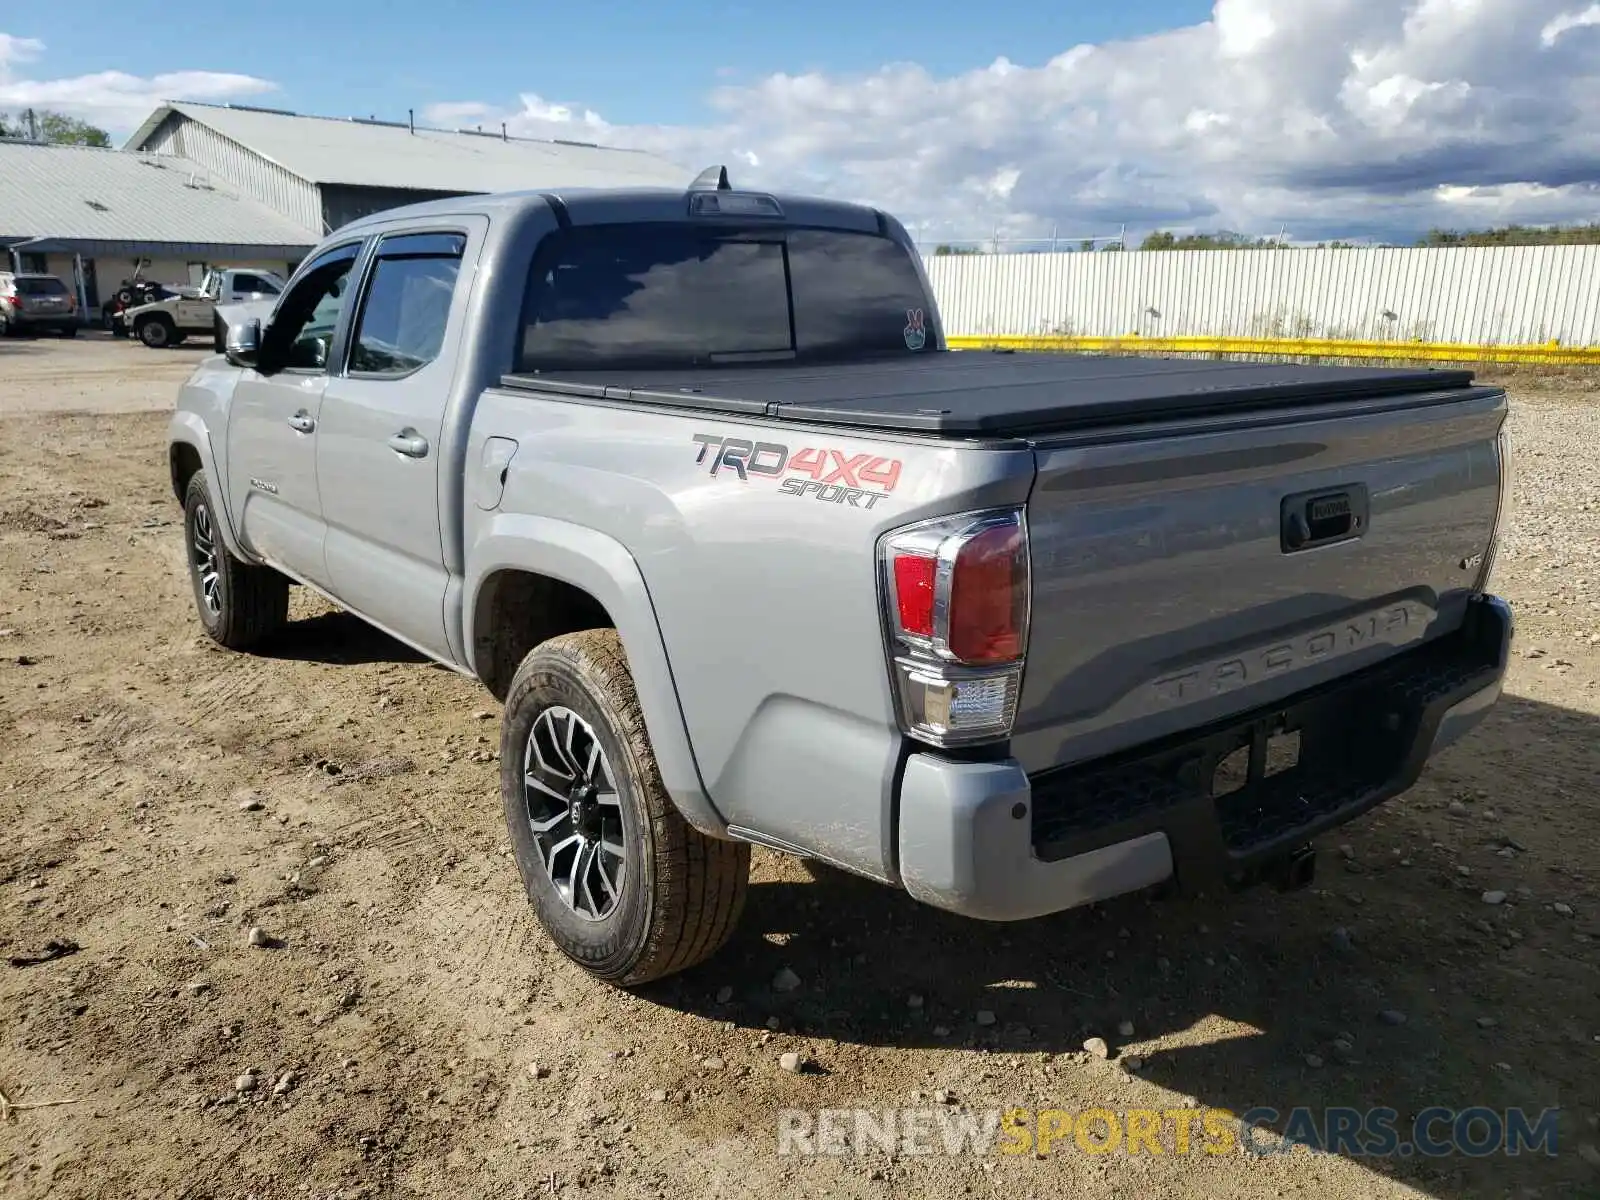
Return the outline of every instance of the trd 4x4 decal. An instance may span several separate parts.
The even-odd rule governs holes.
[[[836,449],[807,447],[794,451],[784,444],[696,433],[691,440],[700,447],[695,462],[704,466],[709,460],[709,472],[713,477],[725,471],[736,474],[741,481],[768,479],[779,480],[779,490],[786,494],[870,509],[893,490],[900,478],[902,461],[866,453],[853,454]]]

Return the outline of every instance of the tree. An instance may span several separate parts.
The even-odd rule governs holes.
[[[43,140],[55,144],[77,145],[101,148],[110,148],[111,140],[107,132],[84,121],[54,111],[41,111],[38,115],[39,132]]]
[[[31,110],[22,114],[0,113],[0,136],[19,137],[30,137],[30,128],[35,129],[38,140],[48,143],[105,148],[111,147],[111,140],[106,131],[79,119],[51,110]]]
[[[1157,230],[1146,236],[1141,245],[1141,250],[1219,250],[1276,248],[1282,244],[1276,239],[1268,238],[1252,238],[1246,235],[1230,231],[1176,235],[1169,231]]]
[[[1600,223],[1561,226],[1557,225],[1545,227],[1513,225],[1485,230],[1464,232],[1434,229],[1419,240],[1417,245],[1434,247],[1593,244],[1600,243]]]

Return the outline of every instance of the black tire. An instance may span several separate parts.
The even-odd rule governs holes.
[[[185,553],[200,622],[211,639],[230,649],[243,651],[280,628],[287,620],[290,581],[276,570],[242,562],[233,556],[220,536],[204,471],[197,471],[191,478],[185,492]]]
[[[544,929],[568,957],[598,978],[622,986],[635,986],[678,973],[711,957],[730,938],[743,910],[748,886],[750,845],[703,836],[682,818],[663,786],[618,633],[611,629],[593,629],[556,637],[535,648],[522,662],[507,692],[501,738],[501,790],[513,851],[527,892]],[[525,782],[524,764],[536,722],[574,713],[592,733],[592,741],[568,740],[602,778],[609,771],[616,805],[588,801],[589,810],[617,823],[610,834],[596,833],[596,844],[620,832],[623,851],[620,889],[613,889],[610,911],[584,914],[563,896],[533,829],[535,805],[552,802]],[[583,747],[598,744],[605,758],[596,761]],[[553,839],[579,827],[570,821],[557,827]],[[564,858],[550,855],[556,874],[562,874]]]
[[[164,348],[174,343],[176,336],[176,328],[171,319],[163,314],[157,314],[139,318],[134,332],[145,346],[154,349]]]

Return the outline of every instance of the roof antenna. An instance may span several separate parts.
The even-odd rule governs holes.
[[[413,136],[415,132],[414,109],[408,109],[408,124],[410,132]]]
[[[502,141],[508,141],[507,126],[506,122],[502,121],[501,125]]]
[[[710,166],[697,175],[691,184],[689,190],[732,190],[725,165]]]

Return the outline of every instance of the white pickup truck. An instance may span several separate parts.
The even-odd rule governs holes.
[[[148,347],[157,349],[180,344],[191,334],[209,334],[213,331],[216,305],[275,299],[284,288],[286,280],[272,272],[253,269],[225,268],[209,270],[199,288],[192,295],[187,288],[176,295],[125,310],[120,316],[126,327]]]

